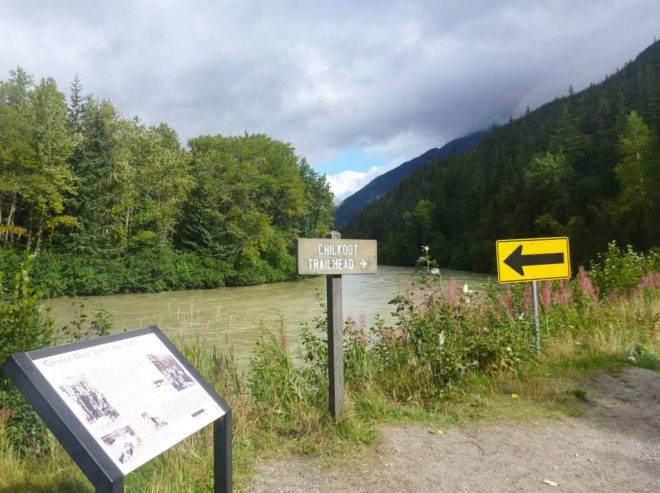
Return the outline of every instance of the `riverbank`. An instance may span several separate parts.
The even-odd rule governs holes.
[[[44,303],[57,328],[71,324],[72,320],[85,317],[85,323],[92,321],[101,307],[112,320],[112,333],[152,325],[158,325],[172,340],[182,341],[202,337],[207,341],[220,347],[231,346],[237,362],[242,369],[247,369],[257,338],[264,327],[272,330],[282,325],[294,352],[300,343],[300,325],[324,313],[318,298],[324,298],[326,288],[324,276],[307,277],[295,281],[248,286],[152,293],[137,293],[102,296],[47,299]],[[360,276],[344,276],[342,281],[343,297],[343,318],[359,321],[367,326],[373,325],[378,317],[391,325],[397,320],[392,316],[395,306],[388,303],[420,278],[413,268],[385,266],[379,266],[377,274]],[[486,278],[477,274],[443,270],[443,276],[447,279],[454,277],[461,286],[466,282],[475,287],[484,283]]]
[[[255,410],[247,399],[224,389],[234,411],[234,490],[253,492],[322,492],[331,487],[338,491],[484,491],[501,490],[534,491],[557,484],[558,491],[656,491],[660,451],[658,439],[660,360],[656,357],[633,362],[618,353],[594,357],[544,358],[514,374],[502,374],[489,378],[473,378],[446,402],[430,407],[415,401],[396,403],[384,398],[371,399],[371,408],[356,407],[354,400],[349,417],[337,426],[321,418],[321,426],[301,423],[298,433],[291,435],[258,424],[264,411]],[[208,491],[212,485],[212,458],[211,435],[208,429],[183,442],[127,477],[126,491]],[[4,493],[34,492],[53,493],[90,493],[94,490],[54,440],[48,456],[20,458],[0,446],[0,491]]]
[[[126,252],[121,255],[101,257],[71,253],[43,252],[31,259],[31,274],[33,286],[39,289],[44,297],[49,298],[64,296],[91,296],[124,293],[149,293],[193,289],[204,289],[228,286],[243,286],[286,281],[296,279],[295,260],[290,254],[280,259],[277,267],[259,258],[251,264],[242,265],[210,257],[206,257],[164,246],[136,252]],[[14,249],[0,249],[0,270],[3,274],[0,285],[11,286],[16,275],[25,261],[25,253]]]
[[[411,423],[450,435],[453,426],[479,422],[526,422],[575,416],[590,391],[583,386],[585,378],[631,366],[660,370],[660,293],[656,273],[632,291],[617,297],[599,298],[585,273],[573,282],[542,285],[542,357],[535,358],[528,293],[523,285],[505,292],[486,285],[478,292],[450,280],[410,290],[398,299],[397,324],[376,323],[372,328],[350,323],[345,328],[346,414],[338,424],[328,417],[325,367],[324,318],[316,319],[303,330],[302,349],[298,360],[283,332],[263,333],[245,375],[238,369],[233,355],[200,339],[183,343],[183,352],[233,408],[234,424],[233,446],[235,489],[249,489],[261,466],[276,457],[356,457],[377,446],[381,425],[400,427]],[[133,491],[204,491],[212,482],[212,454],[210,428],[183,442],[127,477],[126,488]],[[48,434],[42,453],[19,456],[4,438],[0,442],[0,491],[89,491],[89,484]]]

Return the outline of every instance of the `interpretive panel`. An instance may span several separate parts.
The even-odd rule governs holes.
[[[331,239],[325,238],[302,238],[297,240],[297,271],[299,275],[314,275],[373,274],[377,272],[377,240],[371,240]]]
[[[124,476],[193,433],[224,415],[225,411],[160,338],[154,332],[67,351],[40,356],[44,351],[29,353],[36,368],[119,469]]]

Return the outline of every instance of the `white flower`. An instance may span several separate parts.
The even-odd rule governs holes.
[[[463,287],[463,292],[467,294],[469,291],[469,287],[467,283],[465,283]]]

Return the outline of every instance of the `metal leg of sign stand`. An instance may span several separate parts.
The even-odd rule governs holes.
[[[97,484],[95,487],[95,493],[124,493],[124,482],[123,478],[119,478],[113,482],[108,482],[104,484]]]
[[[226,414],[214,422],[214,493],[231,493],[232,489],[232,414],[230,409]]]
[[[533,300],[535,323],[535,329],[536,349],[536,353],[538,356],[541,352],[540,336],[539,323],[539,316],[538,297],[537,282],[538,281],[534,280],[532,285],[533,291]]]

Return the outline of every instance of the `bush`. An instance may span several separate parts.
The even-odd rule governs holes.
[[[0,363],[4,364],[7,357],[13,353],[29,351],[49,345],[52,341],[53,323],[47,314],[42,314],[39,304],[40,292],[31,286],[29,273],[32,259],[27,259],[16,274],[14,286],[10,293],[0,289]],[[0,369],[0,419],[5,421],[5,439],[11,447],[22,453],[28,450],[42,451],[46,443],[46,431],[44,425],[31,407]]]
[[[394,399],[408,399],[415,396],[423,399],[441,395],[448,389],[453,389],[463,380],[468,372],[492,373],[496,371],[515,368],[523,360],[533,356],[533,340],[531,336],[531,319],[525,315],[524,298],[519,287],[511,294],[507,305],[499,303],[495,289],[488,290],[479,299],[466,283],[461,289],[453,278],[446,282],[430,283],[422,289],[410,292],[394,300],[398,320],[394,327],[380,326],[374,338],[373,350],[380,374],[378,378],[384,391]],[[514,314],[523,314],[521,319]]]
[[[152,248],[129,252],[122,256],[100,258],[71,253],[43,252],[33,260],[33,283],[47,297],[101,295],[132,292],[157,292],[171,290],[214,288],[229,285],[249,285],[290,280],[295,277],[295,259],[290,256],[277,259],[277,267],[261,259],[253,265],[235,265],[226,261],[161,246]],[[12,277],[20,271],[21,253],[8,249],[0,249],[0,271]]]
[[[639,285],[643,278],[652,273],[660,271],[660,250],[654,249],[647,253],[635,252],[629,244],[624,251],[614,241],[608,244],[607,252],[598,255],[597,260],[591,263],[590,270],[590,276],[595,285],[599,288],[601,295],[606,297],[621,294],[628,294]]]

